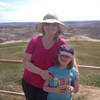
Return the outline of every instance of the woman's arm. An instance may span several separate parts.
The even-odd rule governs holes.
[[[78,79],[75,80],[80,81],[80,75],[78,65],[77,65],[75,57],[74,58],[74,65],[76,69],[76,76],[77,74],[76,78]]]
[[[26,53],[24,57],[23,63],[24,67],[25,68],[29,70],[29,71],[39,75],[45,80],[47,79],[51,79],[52,78],[49,73],[51,73],[51,72],[47,70],[43,70],[31,63],[31,59],[32,55],[27,53]]]
[[[76,72],[79,72],[79,69],[77,64],[76,61],[76,60],[74,56],[74,65],[76,69]]]
[[[80,76],[79,69],[77,64],[76,61],[75,56],[74,59],[74,65],[76,69],[76,80],[75,80],[73,85],[74,87],[74,93],[77,93],[79,90]]]

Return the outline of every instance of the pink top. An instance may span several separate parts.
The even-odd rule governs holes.
[[[60,45],[65,44],[67,43],[62,39],[58,39],[60,40],[57,42],[49,49],[44,48],[43,44],[42,43],[42,39],[41,41],[42,36],[34,36],[30,41],[27,47],[25,52],[33,55],[32,56],[31,62],[38,67],[44,70],[45,70],[49,69],[47,68],[53,65],[55,65],[55,58],[57,50],[58,49]],[[44,83],[44,80],[40,77],[42,76],[36,75],[38,74],[33,73],[26,69],[24,69],[24,74],[23,76],[25,81],[31,85],[36,86],[34,87],[42,88]]]

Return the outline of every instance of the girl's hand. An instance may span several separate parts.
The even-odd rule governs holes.
[[[40,76],[45,80],[49,80],[53,78],[53,77],[49,74],[54,72],[52,72],[47,70],[43,70],[41,71],[40,72]]]
[[[74,91],[74,87],[70,85],[68,85],[66,89],[66,90],[70,90],[68,91],[72,92]]]
[[[54,89],[54,92],[58,94],[62,94],[66,93],[66,88],[58,87]]]

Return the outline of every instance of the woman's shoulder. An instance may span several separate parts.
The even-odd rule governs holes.
[[[39,35],[35,36],[33,36],[29,41],[33,43],[35,43],[42,37]]]
[[[59,42],[62,44],[66,44],[68,43],[64,40],[66,39],[60,38],[59,38]]]
[[[34,36],[30,39],[32,40],[36,40],[42,37],[40,36],[42,35],[38,35]]]

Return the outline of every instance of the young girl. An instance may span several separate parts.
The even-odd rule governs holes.
[[[73,68],[74,52],[74,51],[72,47],[67,45],[61,45],[57,53],[56,58],[56,65],[54,66],[49,67],[48,70],[52,72],[53,79],[49,80],[47,80],[45,81],[43,89],[47,92],[48,92],[47,100],[72,100],[72,92],[76,92],[74,93],[78,92],[79,84],[79,82],[74,80],[76,80],[76,70],[74,66]]]

